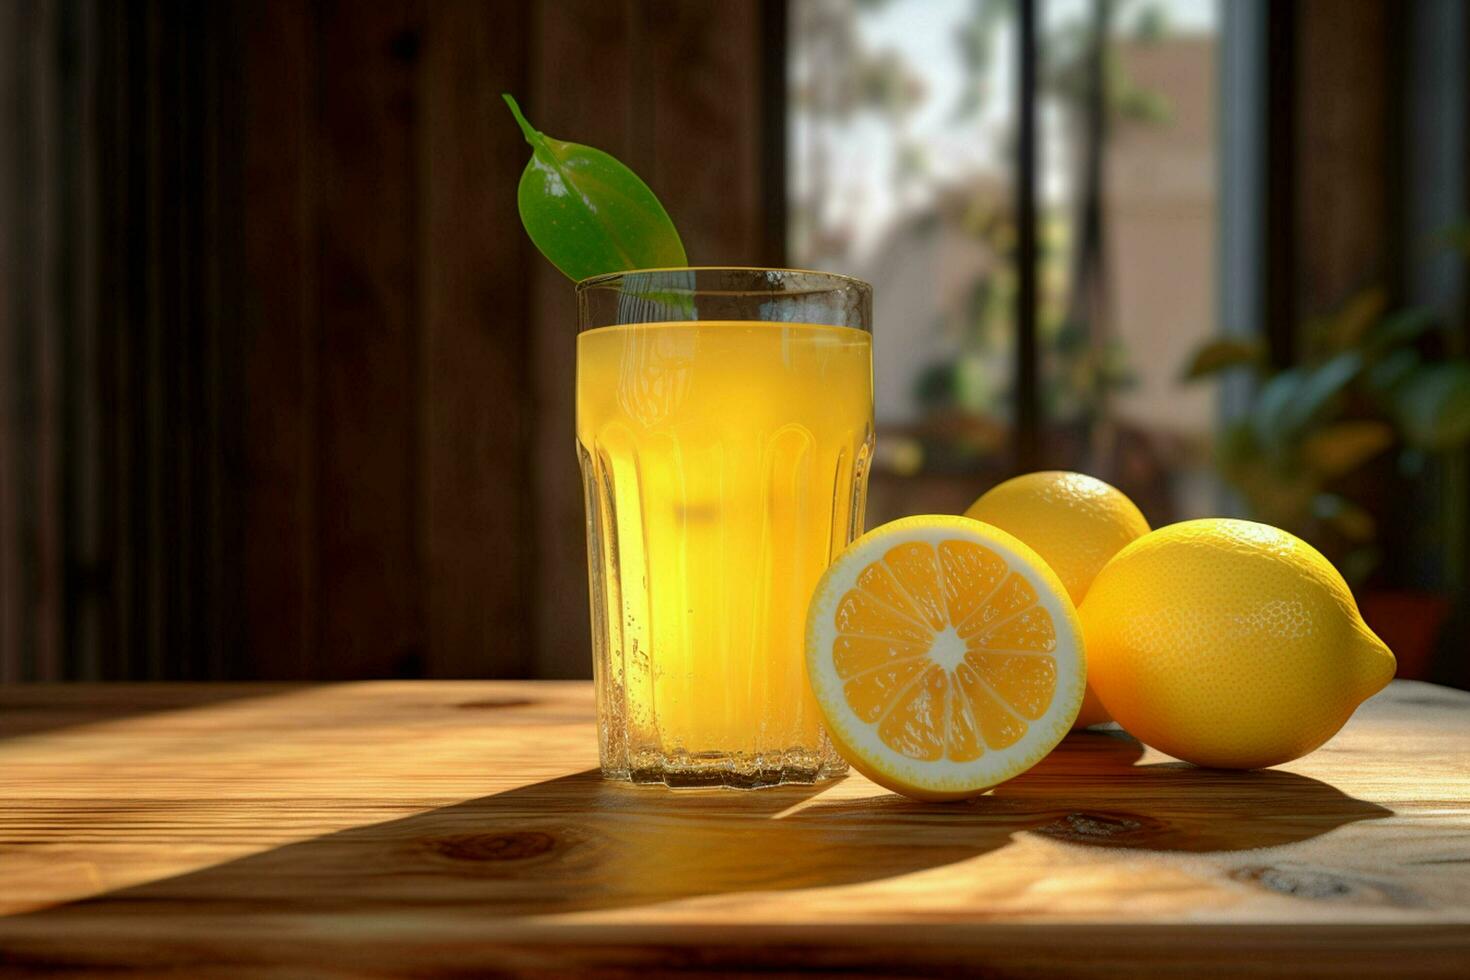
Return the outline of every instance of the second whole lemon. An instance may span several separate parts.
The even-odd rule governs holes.
[[[1115,719],[1140,740],[1170,755],[1202,766],[1250,769],[1287,762],[1317,748],[1341,728],[1358,705],[1387,684],[1397,667],[1392,653],[1362,620],[1349,589],[1337,570],[1309,544],[1278,528],[1243,520],[1203,519],[1171,525],[1144,536],[1119,552],[1097,577],[1080,609],[1089,666],[1089,681]]]
[[[993,487],[970,506],[964,516],[993,525],[1021,540],[1041,556],[1060,578],[1074,604],[1080,607],[1098,573],[1119,550],[1151,529],[1138,507],[1122,492],[1103,481],[1081,473],[1065,471],[1038,471],[1012,478]],[[1110,720],[1090,684],[1074,727],[1083,728]]]

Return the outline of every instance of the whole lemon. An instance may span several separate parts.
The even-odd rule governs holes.
[[[1394,675],[1396,662],[1388,647],[1367,627],[1342,576],[1317,550],[1289,533],[1267,525],[1234,519],[1205,519],[1179,523],[1156,530],[1125,547],[1099,574],[1081,608],[1091,683],[1111,715],[1140,740],[1170,755],[1202,766],[1249,769],[1279,764],[1311,752],[1337,732],[1360,703],[1384,687]]]
[[[1075,605],[1080,606],[1099,572],[1120,549],[1151,530],[1142,513],[1125,494],[1103,481],[1081,473],[1062,471],[1039,471],[1012,478],[992,488],[970,506],[964,515],[1000,528],[1034,549],[1061,579]],[[1110,720],[1090,684],[1073,728],[1082,728]]]

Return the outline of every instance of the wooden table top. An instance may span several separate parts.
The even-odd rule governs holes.
[[[603,782],[597,775],[591,685],[579,682],[370,682],[321,686],[100,685],[0,688],[0,973],[169,972],[180,976],[477,975],[490,970],[558,973],[591,967],[641,973],[688,968],[731,973],[804,967],[888,974],[986,966],[1007,976],[1165,972],[1470,975],[1470,694],[1401,681],[1361,708],[1343,732],[1316,753],[1278,769],[1249,773],[1208,772],[1171,761],[1119,734],[1074,734],[1042,765],[981,799],[953,805],[907,802],[855,775],[828,784],[748,792],[663,790]]]

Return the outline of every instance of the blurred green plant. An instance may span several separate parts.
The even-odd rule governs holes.
[[[1187,381],[1244,371],[1256,378],[1245,412],[1223,430],[1216,451],[1221,476],[1237,489],[1256,518],[1284,528],[1313,543],[1355,584],[1364,580],[1381,561],[1378,520],[1365,471],[1394,457],[1399,473],[1412,478],[1431,456],[1470,446],[1470,360],[1457,353],[1455,335],[1432,311],[1417,307],[1389,310],[1386,291],[1376,286],[1359,292],[1332,314],[1306,323],[1300,336],[1305,357],[1289,368],[1272,364],[1261,339],[1225,336],[1198,349],[1185,371]]]

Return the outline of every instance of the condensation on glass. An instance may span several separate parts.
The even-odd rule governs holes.
[[[585,491],[593,654],[602,770],[608,778],[681,786],[755,787],[817,780],[846,770],[827,738],[806,680],[804,646],[806,606],[816,582],[831,561],[862,529],[873,426],[870,288],[858,280],[820,273],[762,269],[702,268],[629,272],[587,280],[578,285],[577,440]]]

